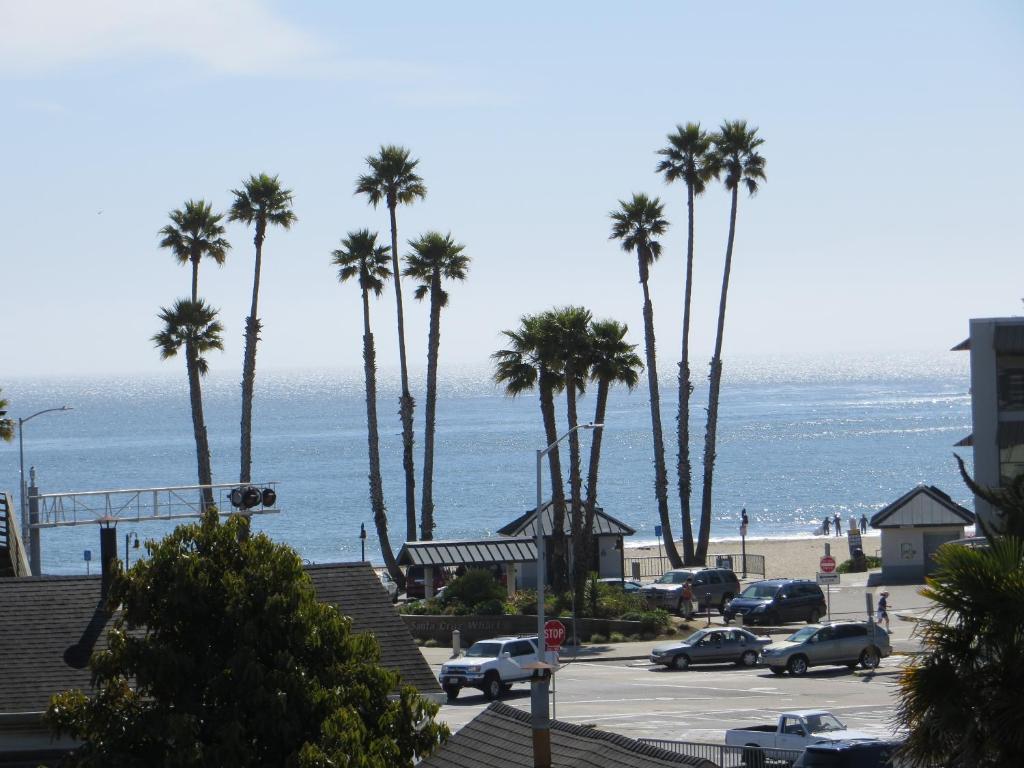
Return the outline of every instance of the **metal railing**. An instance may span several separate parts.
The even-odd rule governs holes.
[[[640,738],[639,741],[674,753],[711,761],[722,768],[781,768],[792,765],[802,754],[802,750],[786,750],[756,747],[740,747],[709,743]]]
[[[737,554],[709,553],[706,562],[710,566],[731,568],[739,576],[746,573],[747,577],[753,576],[764,577],[766,573],[765,556],[754,554]],[[624,556],[625,577],[636,579],[646,579],[659,577],[667,571],[673,568],[667,556],[652,556],[636,557]],[[728,562],[719,563],[724,557]]]
[[[0,550],[4,550],[0,556],[9,562],[0,563],[0,574],[5,574],[13,576],[26,576],[31,575],[27,559],[13,514],[13,505],[9,495],[5,492],[0,492]]]

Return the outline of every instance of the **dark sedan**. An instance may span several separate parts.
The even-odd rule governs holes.
[[[651,663],[664,665],[673,669],[686,670],[691,664],[706,663],[734,663],[744,666],[753,666],[758,663],[762,649],[771,643],[771,639],[759,637],[744,629],[703,629],[695,632],[681,642],[659,645],[652,650],[650,657]]]

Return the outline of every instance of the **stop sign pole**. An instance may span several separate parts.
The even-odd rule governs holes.
[[[824,574],[833,574],[836,569],[836,561],[829,553],[829,545],[826,543],[826,554],[820,558],[819,565],[819,575]],[[831,609],[830,602],[831,582],[826,582],[827,610],[827,616],[829,621],[831,621]]]

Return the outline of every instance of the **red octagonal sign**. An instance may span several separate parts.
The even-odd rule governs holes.
[[[566,629],[562,622],[555,620],[548,620],[544,626],[545,642],[547,649],[557,651],[565,641],[566,635]]]
[[[834,558],[830,556],[823,556],[820,560],[819,566],[821,573],[833,573],[836,568],[836,562]]]

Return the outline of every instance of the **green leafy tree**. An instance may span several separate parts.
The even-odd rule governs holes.
[[[203,200],[187,200],[183,209],[175,209],[169,215],[171,222],[160,230],[161,239],[160,247],[169,249],[181,265],[190,264],[192,269],[191,298],[193,302],[198,301],[198,273],[201,260],[205,257],[212,260],[219,265],[223,265],[230,243],[224,238],[225,230],[221,223],[223,215],[213,213],[211,204]]]
[[[381,146],[379,153],[365,158],[370,171],[357,179],[355,193],[364,195],[375,208],[383,202],[389,210],[391,234],[392,271],[395,288],[401,383],[400,412],[403,434],[403,467],[405,475],[406,535],[408,541],[416,541],[417,522],[415,504],[415,480],[413,450],[414,442],[413,422],[415,403],[410,391],[404,329],[404,315],[398,254],[398,236],[396,211],[399,204],[408,205],[426,196],[426,187],[421,177],[415,172],[419,160],[411,159],[409,149],[394,145]]]
[[[655,468],[655,490],[666,555],[674,568],[682,565],[671,531],[667,494],[667,478],[660,408],[660,399],[656,360],[656,348],[653,311],[648,282],[650,265],[661,255],[661,245],[657,239],[667,230],[668,222],[664,217],[662,204],[658,198],[650,198],[644,194],[634,194],[630,201],[619,201],[620,208],[610,213],[613,224],[610,238],[619,240],[623,250],[636,253],[640,280],[644,298],[643,309],[646,361],[650,399]]]
[[[159,317],[164,327],[151,338],[161,353],[161,359],[173,358],[184,347],[194,434],[196,445],[199,484],[209,486],[212,482],[210,451],[204,416],[201,383],[201,379],[208,371],[208,363],[204,355],[210,351],[223,349],[222,333],[223,327],[217,319],[217,311],[202,301],[180,299],[170,308],[161,308]],[[210,507],[214,502],[211,488],[204,488],[203,493],[204,504]]]
[[[246,319],[245,342],[243,362],[240,455],[240,483],[248,483],[251,479],[252,449],[251,438],[252,406],[254,391],[257,344],[262,325],[258,317],[258,307],[263,248],[268,226],[272,224],[288,230],[297,218],[292,209],[293,192],[282,187],[277,177],[262,173],[248,177],[241,189],[232,190],[234,198],[229,214],[229,221],[237,221],[254,226],[255,263],[250,313]]]
[[[82,741],[64,763],[85,768],[143,766],[292,766],[308,768],[343,765],[373,767],[410,766],[447,738],[447,728],[434,720],[438,708],[406,686],[392,699],[399,675],[380,667],[380,649],[373,635],[352,633],[350,620],[337,607],[318,602],[297,552],[262,535],[248,536],[248,521],[236,515],[222,524],[214,508],[198,523],[180,526],[161,542],[147,542],[148,557],[114,578],[108,605],[121,607],[106,650],[93,654],[94,697],[75,690],[54,696],[46,716],[54,732]]]
[[[695,557],[697,562],[705,562],[710,536],[711,524],[713,479],[716,456],[717,425],[722,371],[722,351],[729,282],[731,273],[739,193],[742,186],[750,196],[756,195],[760,183],[765,180],[765,160],[757,151],[764,141],[757,134],[757,128],[748,128],[746,121],[724,121],[718,133],[713,136],[714,149],[712,162],[723,176],[724,185],[731,195],[730,220],[718,315],[715,345],[709,373],[709,399],[705,440],[701,515]]]
[[[536,388],[539,395],[539,401],[546,442],[551,446],[558,438],[554,399],[564,386],[564,379],[559,368],[560,360],[556,334],[552,333],[551,319],[543,314],[523,315],[518,329],[501,331],[507,340],[508,346],[491,354],[495,367],[494,380],[505,388],[506,395],[513,397]],[[556,444],[548,454],[553,524],[550,557],[550,576],[558,592],[565,589],[567,559],[564,535],[566,507],[559,449]]]
[[[2,397],[2,388],[0,388],[0,440],[7,442],[12,442],[14,435],[14,421],[5,415],[9,405],[8,401]]]
[[[430,299],[430,311],[428,339],[426,397],[424,431],[424,458],[420,537],[424,540],[432,540],[434,527],[433,475],[436,423],[437,379],[440,338],[440,310],[448,304],[448,294],[442,286],[442,280],[465,280],[470,260],[464,253],[464,245],[456,243],[449,234],[444,236],[437,232],[429,232],[409,244],[413,251],[405,256],[406,265],[403,274],[419,281],[414,294],[417,300]]]
[[[686,564],[694,563],[694,548],[691,511],[692,485],[692,469],[689,444],[689,401],[694,389],[689,362],[689,342],[694,250],[694,199],[705,191],[707,183],[717,172],[710,135],[702,130],[699,123],[688,123],[684,126],[677,124],[675,132],[668,135],[668,146],[657,152],[665,158],[659,162],[656,171],[663,174],[666,183],[683,182],[687,190],[688,231],[687,237],[686,270],[683,305],[683,322],[681,355],[679,365],[677,433],[678,441],[678,453],[677,470],[683,540],[683,559]]]
[[[635,352],[636,347],[625,340],[629,327],[612,319],[593,321],[590,328],[591,337],[589,375],[591,380],[597,384],[594,424],[605,424],[607,401],[611,386],[621,384],[632,390],[637,386],[643,362]],[[577,591],[576,605],[584,604],[583,591],[586,587],[587,572],[592,569],[593,537],[593,523],[597,502],[598,479],[604,428],[595,429],[592,439],[587,478],[584,521],[582,527],[582,535],[575,551],[574,587]]]
[[[387,515],[384,499],[380,458],[377,410],[375,345],[370,320],[370,293],[379,298],[391,274],[389,266],[389,248],[385,245],[377,245],[377,234],[365,229],[349,233],[341,242],[342,248],[333,251],[333,264],[338,267],[338,280],[343,283],[356,278],[361,292],[363,315],[363,349],[367,415],[370,500],[383,558],[389,573],[400,589],[404,589],[405,577],[399,568],[390,543]]]

